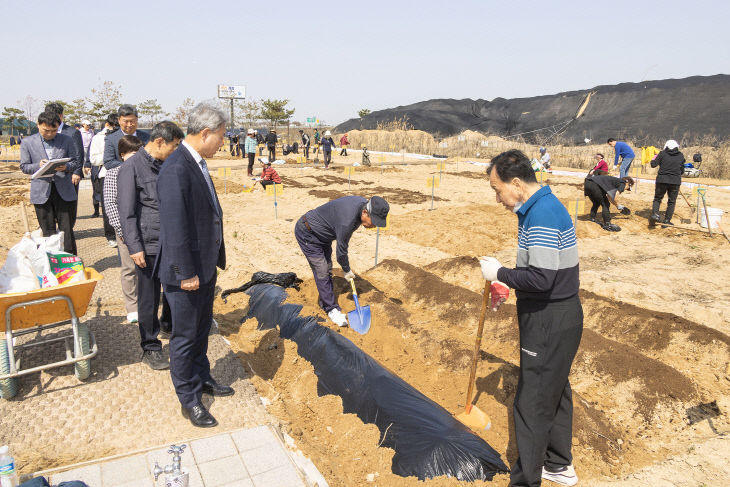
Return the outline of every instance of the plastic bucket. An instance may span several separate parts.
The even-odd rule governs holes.
[[[707,217],[705,213],[704,208],[700,207],[699,211],[700,215],[700,223],[701,227],[706,228],[708,227],[707,218],[709,218],[711,228],[718,228],[724,211],[718,208],[707,207]]]

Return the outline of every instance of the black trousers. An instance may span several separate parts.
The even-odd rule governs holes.
[[[583,328],[583,311],[578,295],[559,302],[549,302],[518,299],[517,308],[521,348],[519,377],[514,406],[515,435],[519,456],[511,471],[511,485],[515,487],[530,486],[541,486],[542,466],[558,469],[572,463],[571,443],[572,439],[572,394],[568,378],[571,366],[580,342]]]
[[[597,214],[598,207],[602,206],[602,215],[604,223],[610,223],[611,219],[610,210],[610,203],[606,193],[594,182],[590,180],[585,180],[584,187],[584,194],[589,197],[592,203],[592,207],[590,213],[591,218],[595,219]]]
[[[171,328],[171,316],[169,304],[163,294],[162,303],[162,316],[158,319],[158,312],[161,295],[161,286],[160,281],[152,272],[157,255],[146,255],[145,259],[147,266],[143,269],[136,266],[137,282],[137,295],[138,323],[140,332],[141,346],[142,350],[162,350],[162,345],[158,337],[161,329],[169,332]]]
[[[276,158],[275,151],[276,153],[276,146],[270,145],[268,147],[267,145],[268,153],[268,157],[270,162],[272,162],[277,159]]]
[[[248,167],[247,172],[248,176],[252,176],[253,174],[253,169],[255,161],[256,154],[257,153],[253,152],[252,153],[248,153]]]
[[[57,229],[64,232],[64,241],[63,246],[65,252],[77,255],[77,248],[73,228],[77,201],[67,201],[63,200],[57,191],[54,183],[51,183],[51,192],[46,202],[42,204],[34,204],[37,218],[44,237],[48,237],[55,234]]]
[[[331,162],[332,158],[332,152],[330,151],[325,150],[323,151],[324,157],[324,161],[325,167],[328,167]]]
[[[347,156],[347,149],[346,147],[342,147],[340,154],[342,156]]]
[[[104,235],[107,240],[116,240],[116,234],[114,230],[109,221],[104,204],[103,190],[101,196],[101,208],[103,220]],[[105,178],[99,178],[103,189],[103,185]]]
[[[245,146],[241,145],[239,145],[239,150],[237,155],[240,155],[244,160],[246,157]]]
[[[309,152],[310,146],[308,145],[302,146],[303,148],[303,153],[305,160],[309,158]]]
[[[658,214],[661,203],[664,196],[666,193],[668,196],[667,206],[665,214],[665,221],[671,221],[675,208],[677,198],[680,188],[680,184],[670,184],[655,182],[655,193],[653,203],[653,213]]]
[[[211,380],[210,369],[210,364],[207,357],[208,337],[212,322],[212,316],[216,277],[210,283],[202,284],[196,291],[185,291],[175,285],[164,285],[164,291],[170,305],[173,326],[170,341],[170,372],[177,396],[182,406],[186,408],[190,408],[201,402],[203,381]]]

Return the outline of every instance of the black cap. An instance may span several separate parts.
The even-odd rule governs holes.
[[[385,227],[387,222],[387,216],[389,212],[389,205],[386,200],[378,196],[374,196],[367,202],[366,208],[371,218],[373,224],[377,227]]]

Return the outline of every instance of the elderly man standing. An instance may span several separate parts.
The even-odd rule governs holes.
[[[519,457],[511,471],[511,486],[540,486],[542,478],[565,485],[575,485],[578,481],[572,462],[572,394],[568,376],[580,342],[583,328],[583,313],[579,296],[579,264],[576,235],[570,215],[548,186],[541,187],[536,178],[529,159],[521,151],[513,150],[495,156],[488,168],[490,185],[496,191],[496,201],[517,214],[519,227],[516,269],[505,268],[494,257],[481,257],[482,276],[489,281],[499,280],[516,290],[520,348],[520,370],[514,405],[515,434]]]
[[[73,228],[77,195],[72,178],[80,164],[77,149],[71,138],[58,132],[61,120],[56,112],[46,111],[39,115],[37,122],[39,132],[23,139],[21,145],[20,168],[26,174],[33,174],[50,160],[55,159],[70,158],[71,160],[63,166],[57,168],[53,176],[33,179],[31,183],[30,200],[34,205],[38,221],[44,237],[48,237],[56,233],[56,228],[64,233],[64,251],[76,255],[77,251]]]
[[[117,178],[117,203],[124,241],[131,257],[136,266],[137,282],[137,300],[138,321],[143,352],[142,361],[155,370],[161,370],[169,367],[168,359],[162,355],[162,345],[158,337],[161,327],[158,317],[161,284],[159,279],[152,271],[159,249],[160,218],[157,191],[157,178],[164,161],[178,146],[184,135],[181,129],[171,121],[163,121],[153,126],[148,143],[141,148],[120,167]],[[169,312],[169,307],[166,298],[163,302],[163,323]]]
[[[104,154],[103,159],[104,167],[108,170],[112,169],[121,165],[122,161],[119,154],[118,145],[119,140],[125,135],[133,135],[139,138],[143,143],[147,143],[149,139],[149,134],[141,130],[137,130],[138,122],[138,113],[135,106],[127,104],[122,104],[117,111],[118,118],[119,130],[108,134],[105,139]]]
[[[216,383],[210,373],[210,364],[207,357],[208,337],[212,322],[213,301],[217,274],[216,267],[224,268],[226,259],[222,225],[222,211],[205,159],[214,156],[223,144],[227,118],[225,112],[215,105],[199,104],[190,113],[187,127],[188,133],[182,143],[166,161],[160,172],[157,185],[160,214],[160,232],[159,251],[155,266],[172,311],[172,332],[170,340],[170,369],[173,383],[185,417],[189,418],[192,424],[199,427],[213,427],[218,423],[201,401],[203,392],[214,396],[225,396],[234,394],[233,388]]]

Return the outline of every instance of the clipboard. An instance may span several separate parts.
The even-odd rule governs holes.
[[[53,177],[56,172],[56,168],[62,166],[71,161],[71,158],[63,158],[59,159],[54,159],[50,160],[44,165],[37,170],[31,177],[31,179],[46,178]]]

